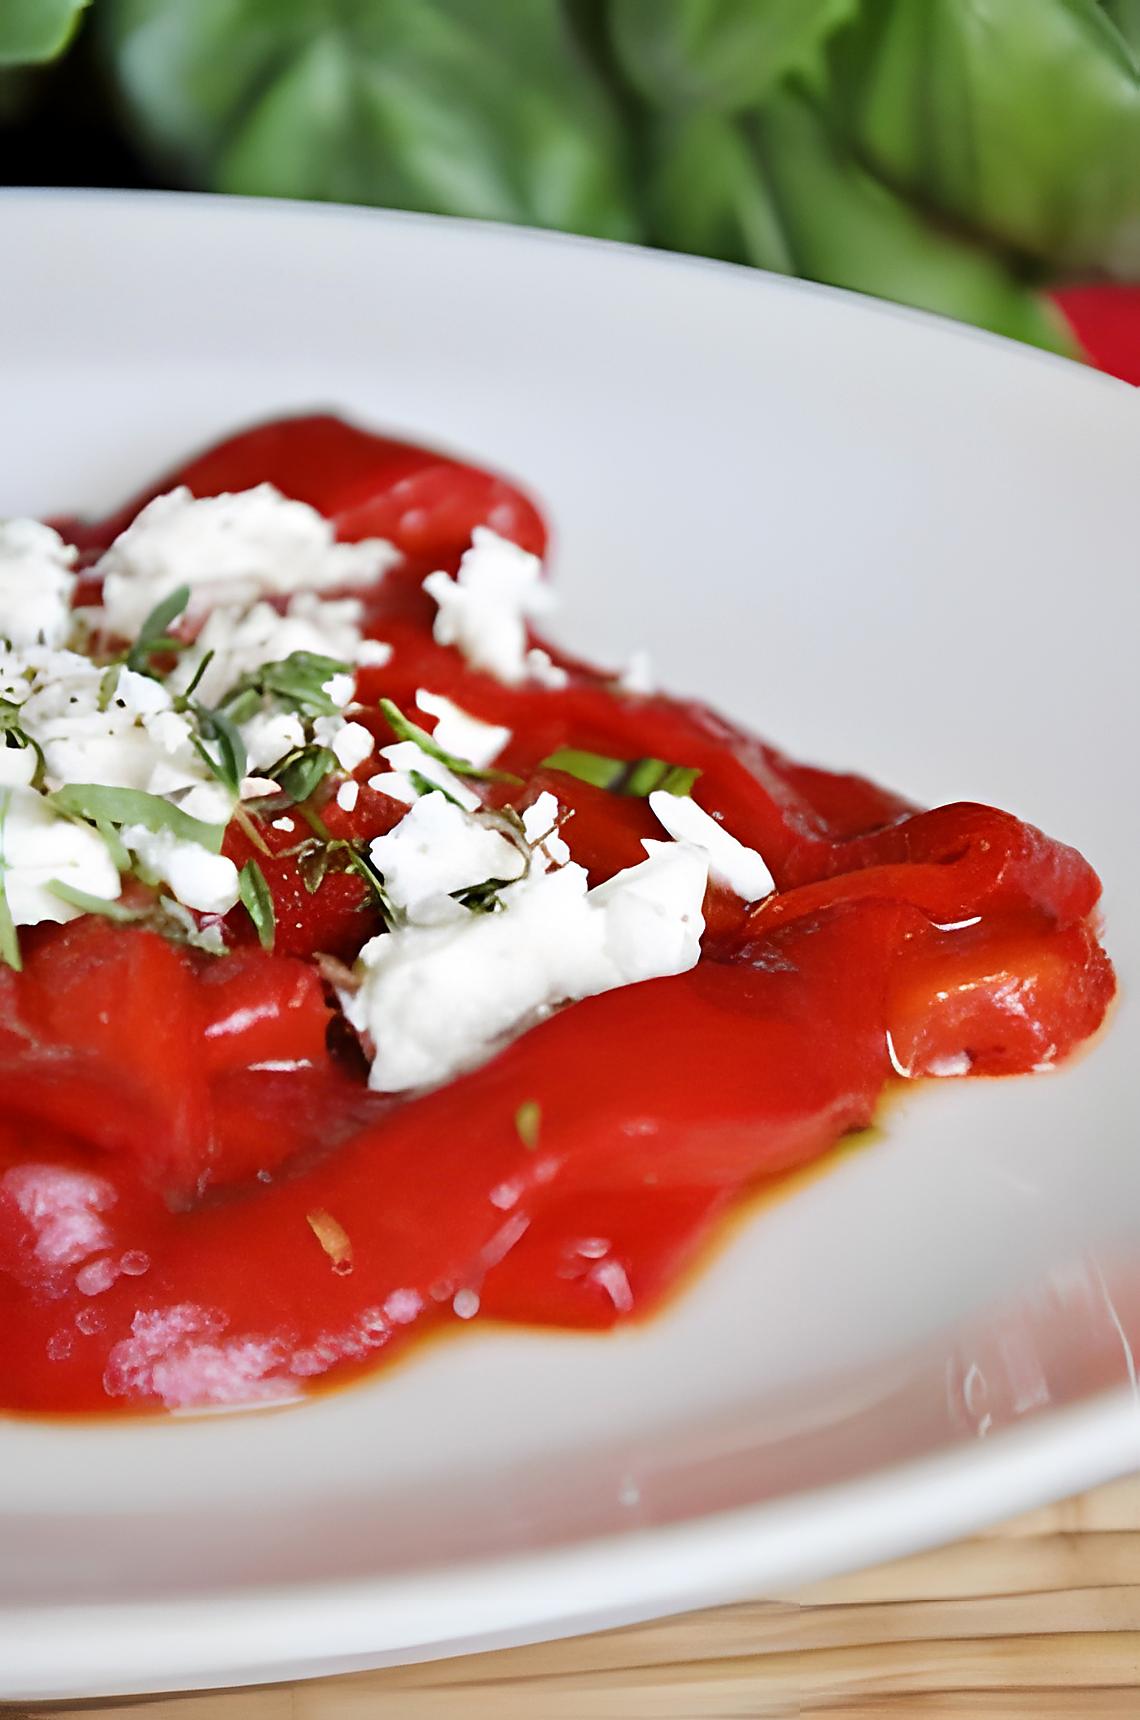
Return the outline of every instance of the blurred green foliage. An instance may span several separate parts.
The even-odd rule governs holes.
[[[344,200],[535,224],[707,253],[918,304],[1050,347],[1066,343],[1041,288],[1075,274],[1140,279],[1140,0],[95,0],[83,37],[109,80],[118,121],[154,171],[171,182],[232,192]],[[0,0],[0,64],[43,58],[64,45],[83,0]]]
[[[40,63],[52,59],[66,47],[89,0],[0,0],[0,67],[20,66]]]

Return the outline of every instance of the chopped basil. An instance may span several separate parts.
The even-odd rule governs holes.
[[[204,675],[215,655],[215,651],[211,649],[205,652],[195,668],[193,675],[181,698],[188,703]]]
[[[537,1100],[529,1099],[520,1104],[515,1114],[515,1128],[522,1145],[529,1151],[534,1151],[538,1147],[542,1117],[541,1106]]]
[[[275,913],[272,895],[263,873],[257,862],[251,858],[242,867],[239,873],[239,895],[257,932],[259,943],[264,950],[272,950],[275,939]]]
[[[626,761],[575,748],[560,748],[542,761],[542,768],[559,770],[589,784],[617,794],[644,797],[660,789],[681,797],[689,795],[700,773],[699,768],[678,766],[656,758],[646,757]]]
[[[486,781],[519,783],[521,779],[509,773],[487,768],[478,768],[469,761],[446,751],[436,743],[432,735],[405,717],[393,701],[383,697],[379,702],[379,708],[399,740],[411,741],[426,754],[444,765],[456,775]]]
[[[147,920],[153,916],[153,909],[149,907],[131,907],[118,900],[109,900],[78,889],[59,879],[48,881],[46,887],[50,893],[86,914],[95,914],[122,924]]]
[[[98,818],[96,822],[96,826],[118,871],[122,874],[130,872],[132,868],[131,857],[116,829],[104,818]]]
[[[336,675],[352,674],[351,666],[341,661],[306,651],[295,651],[284,659],[264,664],[238,680],[223,702],[224,709],[237,722],[252,714],[260,697],[271,695],[300,713],[312,716],[337,714],[341,707],[325,692],[325,684]]]
[[[306,868],[317,881],[309,887],[312,891],[319,887],[326,872],[334,867],[339,870],[353,870],[365,881],[389,928],[403,923],[404,917],[388,895],[383,876],[373,863],[365,845],[345,838],[334,838],[321,817],[312,807],[302,805],[299,811],[324,847],[327,857],[322,869],[316,859],[307,858],[312,853],[307,844],[301,846],[306,852]],[[333,858],[342,855],[343,861]]]
[[[223,710],[214,710],[194,702],[190,707],[198,723],[201,739],[193,737],[196,750],[216,778],[236,796],[240,794],[241,783],[246,771],[247,756],[245,746],[236,724]],[[215,755],[203,744],[203,740],[213,743],[217,750]]]
[[[0,793],[0,961],[16,971],[22,971],[22,962],[18,934],[7,897],[5,879],[7,864],[4,852],[4,827],[7,819],[11,797],[11,790]]]
[[[100,679],[97,701],[97,708],[101,713],[106,712],[116,693],[121,673],[122,665],[118,663],[114,663],[105,670]]]
[[[30,748],[36,756],[36,766],[31,782],[32,788],[42,789],[45,765],[44,754],[38,742],[21,727],[21,705],[6,699],[0,699],[0,735],[3,739],[1,744],[22,750]]]
[[[220,853],[226,827],[193,818],[162,798],[137,790],[93,784],[69,784],[47,797],[56,810],[70,816],[86,819],[98,825],[105,823],[116,825],[137,824],[154,833],[168,832],[178,839],[194,842],[214,853]]]
[[[275,769],[274,779],[281,790],[282,805],[293,805],[307,800],[327,775],[337,767],[335,755],[328,748],[315,744],[294,750]],[[275,801],[277,797],[268,797]]]
[[[463,809],[463,803],[447,788],[442,784],[416,770],[409,770],[407,774],[409,783],[418,795],[423,796],[434,792],[440,794],[451,804]]]
[[[9,905],[2,875],[0,875],[0,962],[17,971],[22,971],[22,961],[18,935]]]
[[[149,673],[149,658],[158,651],[173,651],[185,649],[186,642],[169,635],[166,629],[185,610],[190,599],[190,587],[183,584],[152,608],[143,622],[136,640],[125,656],[126,666],[134,672]]]
[[[503,906],[499,892],[514,880],[492,878],[454,894],[454,898],[465,908],[474,913],[493,913],[501,910]]]

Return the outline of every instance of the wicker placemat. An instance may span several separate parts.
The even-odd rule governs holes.
[[[127,1720],[719,1720],[736,1717],[843,1715],[849,1720],[931,1720],[1116,1717],[1140,1720],[1140,1482],[1139,1478],[1101,1489],[947,1548],[819,1585],[786,1600],[760,1600],[583,1638],[341,1678],[249,1690],[7,1711],[11,1713]]]

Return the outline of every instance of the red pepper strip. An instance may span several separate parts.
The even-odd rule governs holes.
[[[304,415],[257,426],[219,443],[166,474],[113,513],[95,521],[62,520],[54,523],[84,552],[102,552],[152,498],[182,484],[200,497],[247,489],[263,482],[273,483],[284,495],[309,503],[337,525],[338,536],[349,541],[376,536],[388,539],[406,554],[440,566],[452,563],[469,543],[475,526],[484,524],[536,554],[543,554],[547,537],[540,514],[523,492],[503,479],[432,450],[366,432],[332,415]]]

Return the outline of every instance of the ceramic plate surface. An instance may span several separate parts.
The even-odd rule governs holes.
[[[566,642],[603,662],[648,645],[663,685],[704,694],[804,758],[863,770],[923,801],[991,799],[1081,847],[1101,870],[1122,998],[1104,1039],[1059,1075],[1003,1082],[928,1083],[889,1106],[880,1140],[752,1214],[661,1318],[602,1338],[489,1329],[427,1348],[371,1383],[295,1409],[113,1425],[0,1421],[0,1697],[73,1696],[302,1676],[555,1634],[790,1586],[931,1542],[1131,1468],[1140,1458],[1131,1333],[1140,1330],[1137,987],[1140,967],[1136,505],[1140,412],[1135,392],[1077,366],[917,314],[728,267],[492,227],[345,210],[190,198],[14,194],[0,202],[7,265],[0,276],[0,513],[102,506],[217,434],[274,413],[324,405],[517,474],[544,503],[555,525]]]

